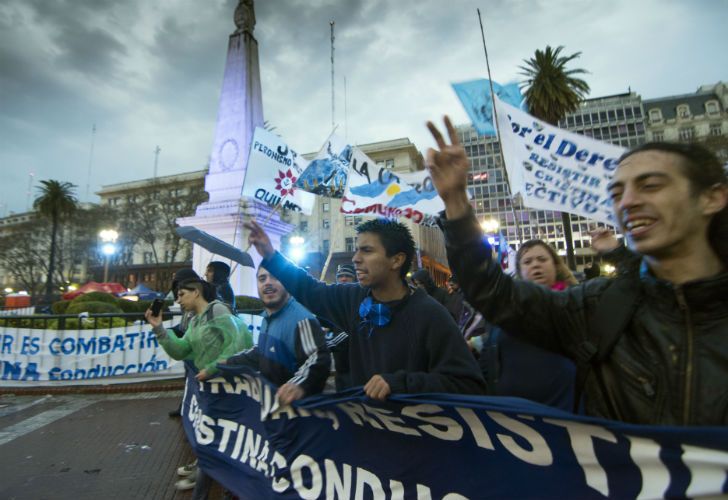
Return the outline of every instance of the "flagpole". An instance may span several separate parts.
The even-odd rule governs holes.
[[[481,14],[478,7],[477,12],[480,26],[481,34],[485,57],[493,112],[499,144],[499,151],[503,166],[503,170],[509,197],[511,202],[511,210],[516,228],[521,244],[524,243],[523,233],[515,211],[514,202],[504,155],[503,150],[503,144],[501,137],[495,100],[495,94],[493,86],[486,43],[484,35],[484,29]]]

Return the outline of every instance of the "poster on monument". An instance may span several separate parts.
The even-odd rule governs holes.
[[[251,145],[246,174],[243,186],[243,196],[251,197],[272,207],[279,205],[286,209],[311,215],[315,200],[314,195],[297,188],[296,182],[308,163],[305,159],[292,149],[278,136],[260,127],[256,127]]]
[[[564,130],[537,119],[525,112],[500,100],[496,97],[495,101],[502,149],[513,195],[521,193],[524,205],[529,208],[567,212],[614,226],[615,222],[607,188],[625,148],[595,140],[589,137]]]

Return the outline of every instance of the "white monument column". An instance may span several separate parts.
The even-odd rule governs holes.
[[[253,0],[240,0],[233,16],[237,29],[229,38],[227,59],[224,74],[216,126],[208,173],[205,179],[205,189],[209,194],[209,200],[198,206],[194,216],[177,219],[179,226],[193,226],[239,248],[246,249],[248,232],[242,225],[242,221],[254,217],[261,223],[267,220],[265,228],[276,248],[280,248],[280,237],[292,230],[293,226],[281,221],[277,212],[269,218],[272,209],[254,200],[240,198],[245,175],[250,144],[256,126],[263,126],[262,94],[261,89],[257,42],[253,35],[255,20]],[[254,270],[230,263],[235,270],[230,280],[235,294],[257,296]],[[200,274],[204,273],[207,264],[212,260],[230,261],[211,254],[197,245],[193,245],[193,269]],[[249,251],[257,265],[261,258],[252,247]]]

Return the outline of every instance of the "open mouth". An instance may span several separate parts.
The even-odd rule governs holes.
[[[644,235],[653,227],[657,220],[650,218],[637,218],[629,220],[625,223],[625,228],[631,237],[639,237]]]

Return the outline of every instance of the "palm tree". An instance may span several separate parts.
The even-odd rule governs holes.
[[[39,188],[40,194],[34,201],[33,205],[40,215],[49,218],[51,222],[51,236],[50,255],[46,283],[45,301],[49,304],[53,291],[53,276],[55,269],[56,240],[59,226],[62,219],[67,216],[73,213],[77,207],[77,199],[73,190],[78,186],[68,182],[62,182],[54,180],[43,180]]]
[[[575,111],[580,103],[590,90],[589,85],[583,80],[574,76],[587,73],[585,69],[566,69],[567,64],[580,56],[581,51],[567,56],[561,56],[564,46],[559,46],[555,49],[547,45],[544,51],[536,50],[534,57],[524,61],[525,65],[520,67],[521,73],[527,79],[520,84],[531,115],[555,126],[568,113]],[[567,250],[567,259],[570,269],[576,269],[573,246],[570,214],[561,211]]]

